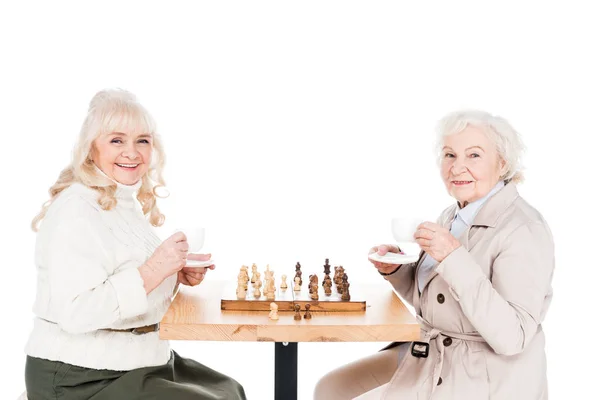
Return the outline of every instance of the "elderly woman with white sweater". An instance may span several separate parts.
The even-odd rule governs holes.
[[[161,243],[152,226],[160,226],[165,219],[156,206],[156,187],[164,185],[162,174],[164,154],[152,117],[131,93],[121,90],[105,90],[95,95],[91,102],[70,165],[62,171],[57,181],[50,189],[50,198],[33,222],[33,229],[38,230],[34,260],[38,271],[34,327],[26,346],[26,386],[29,399],[93,399],[97,400],[140,399],[245,399],[244,390],[236,381],[201,364],[181,357],[169,348],[169,342],[158,339],[158,326],[179,284],[196,285],[202,282],[206,268],[186,267],[186,260],[208,261],[211,255],[189,254],[185,234],[178,232]]]

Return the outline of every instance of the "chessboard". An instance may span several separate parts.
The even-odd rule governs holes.
[[[246,266],[242,266],[238,275],[238,281],[225,286],[221,299],[221,310],[250,311],[269,311],[272,302],[277,304],[279,311],[294,311],[294,304],[300,304],[303,311],[306,304],[311,304],[311,311],[349,312],[366,311],[366,300],[358,288],[351,287],[346,271],[343,267],[335,267],[335,275],[331,277],[329,260],[326,259],[323,273],[319,274],[315,273],[307,277],[302,275],[300,263],[296,263],[296,272],[292,269],[290,274],[276,275],[276,271],[269,268],[269,265],[262,275],[255,264],[251,265],[254,272],[250,272]],[[330,285],[328,289],[325,281],[329,281]],[[303,284],[298,283],[297,276]],[[269,293],[268,287],[274,293]],[[251,276],[255,278],[253,284]],[[344,297],[344,288],[347,293]],[[290,275],[295,279],[289,279]],[[282,284],[285,277],[285,285]],[[313,294],[316,290],[317,295]],[[266,275],[267,279],[263,279]]]

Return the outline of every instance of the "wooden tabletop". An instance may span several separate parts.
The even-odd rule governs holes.
[[[313,319],[303,319],[297,322],[293,318],[294,312],[279,311],[279,320],[273,321],[268,318],[269,311],[221,311],[220,300],[227,283],[220,281],[206,281],[201,285],[191,288],[183,285],[160,324],[160,338],[170,340],[244,341],[299,342],[368,342],[412,341],[419,339],[420,331],[419,324],[387,282],[360,286],[367,302],[367,309],[363,312],[313,312]]]

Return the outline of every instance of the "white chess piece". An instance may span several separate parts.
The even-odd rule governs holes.
[[[300,277],[298,277],[296,276],[294,280],[294,291],[299,291],[301,290],[300,283]]]
[[[246,292],[245,285],[243,279],[238,279],[238,284],[236,294],[238,299],[241,300],[245,299],[246,297]]]
[[[286,281],[287,277],[285,274],[281,276],[282,281],[280,287],[282,289],[287,289],[287,286],[288,288]]]
[[[270,302],[270,308],[269,319],[273,320],[277,320],[279,319],[278,312],[278,307],[276,303],[272,302],[271,304]]]

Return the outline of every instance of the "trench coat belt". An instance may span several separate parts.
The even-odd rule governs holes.
[[[422,341],[428,343],[432,340],[436,341],[437,347],[439,354],[434,367],[432,390],[429,399],[431,399],[436,388],[441,374],[444,361],[444,350],[446,346],[443,345],[443,337],[448,337],[460,340],[479,342],[486,342],[477,332],[469,333],[452,332],[438,329],[434,327],[427,321],[419,315],[416,316],[420,324],[424,335]]]

